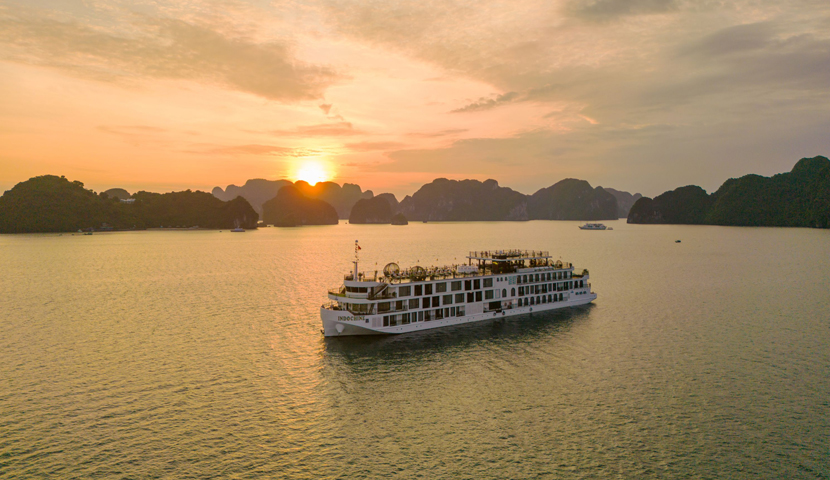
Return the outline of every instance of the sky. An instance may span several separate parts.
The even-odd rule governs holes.
[[[230,0],[60,0],[0,1],[0,192],[36,175],[59,174],[99,191],[114,187],[161,192],[242,184],[249,178],[325,180],[354,183],[378,193],[393,192],[399,199],[435,178],[498,180],[500,184],[528,194],[566,178],[581,178],[597,185],[650,195],[693,183],[713,192],[725,179],[752,173],[768,175],[789,171],[799,158],[830,154],[830,2],[824,0],[767,1],[603,0],[399,0],[240,1]]]

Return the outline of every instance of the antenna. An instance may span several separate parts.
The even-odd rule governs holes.
[[[359,251],[361,248],[358,243],[358,240],[355,240],[355,250],[354,271],[354,279],[357,280],[358,276]]]

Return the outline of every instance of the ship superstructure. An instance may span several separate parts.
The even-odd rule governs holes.
[[[467,264],[425,268],[418,266],[402,269],[395,263],[386,264],[380,276],[377,272],[365,273],[358,271],[357,244],[353,272],[345,275],[343,285],[328,292],[330,302],[320,307],[324,336],[387,334],[397,334],[587,304],[598,297],[592,290],[587,269],[576,274],[573,265],[558,260],[554,261],[547,251],[509,250],[470,251]]]

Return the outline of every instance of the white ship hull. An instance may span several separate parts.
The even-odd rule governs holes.
[[[382,315],[355,316],[345,311],[338,311],[321,308],[321,316],[323,324],[323,332],[325,336],[383,335],[400,334],[496,319],[573,307],[588,304],[597,298],[597,293],[587,293],[583,295],[575,295],[570,300],[508,309],[500,311],[482,313],[441,319],[429,321],[421,321],[403,325],[384,327],[371,327],[382,319]]]

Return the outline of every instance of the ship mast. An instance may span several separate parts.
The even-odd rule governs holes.
[[[358,240],[355,240],[355,259],[353,263],[354,263],[354,280],[357,281],[358,279],[358,267],[359,255],[359,251],[361,248],[358,244]]]

